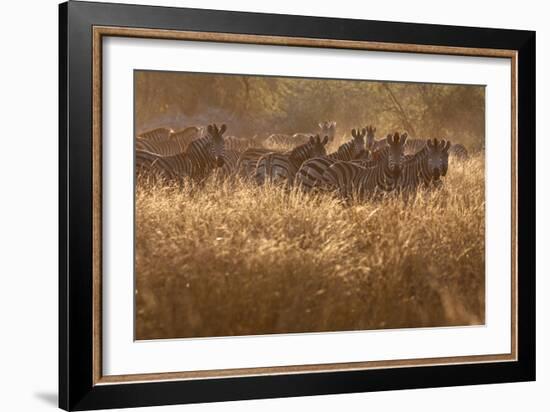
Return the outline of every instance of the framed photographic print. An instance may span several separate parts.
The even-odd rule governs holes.
[[[60,355],[60,408],[79,410],[535,380],[535,32],[524,31],[82,2],[60,4]]]

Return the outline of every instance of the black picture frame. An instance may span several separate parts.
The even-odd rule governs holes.
[[[66,410],[83,410],[314,395],[526,381],[535,380],[535,39],[535,32],[527,31],[342,19],[99,3],[71,2],[59,5],[59,331],[59,406]],[[92,261],[93,257],[92,196],[92,27],[96,25],[311,38],[512,50],[517,51],[517,74],[518,190],[517,194],[518,260],[517,300],[518,310],[518,361],[345,371],[157,382],[93,385],[93,296]]]

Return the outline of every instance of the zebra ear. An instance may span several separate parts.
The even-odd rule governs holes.
[[[315,139],[313,135],[310,135],[309,142],[310,143],[312,143],[312,145],[315,141]]]
[[[391,145],[392,134],[391,133],[387,135],[386,140],[388,145]]]
[[[360,137],[362,138],[366,135],[367,131],[366,127],[365,129],[364,127],[361,131]]]
[[[449,141],[447,141],[445,146],[444,147],[443,151],[446,153],[448,152],[451,146],[451,142]]]
[[[428,139],[426,142],[427,147],[430,149],[434,148],[433,147],[433,143],[431,139]]]
[[[323,145],[326,145],[328,143],[329,139],[329,137],[327,136],[325,136],[322,142]]]
[[[356,129],[352,129],[351,133],[353,138],[357,138],[357,131]]]
[[[400,137],[398,132],[395,132],[394,136],[393,137],[393,144],[395,145],[399,144]]]
[[[401,135],[400,142],[401,145],[404,145],[408,136],[408,135],[409,134],[405,133]]]
[[[207,130],[208,134],[213,134],[213,129],[212,125],[208,125]]]
[[[227,128],[226,124],[222,124],[220,129],[219,130],[219,134],[220,136],[224,134]]]

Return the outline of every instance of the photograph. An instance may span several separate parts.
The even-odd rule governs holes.
[[[58,58],[58,116],[40,106],[59,133],[56,157],[41,150],[8,151],[8,162],[27,154],[54,161],[58,165],[57,192],[37,183],[44,173],[29,173],[33,185],[10,179],[26,194],[7,204],[18,208],[56,192],[57,219],[26,217],[58,226],[58,254],[47,253],[58,265],[58,284],[46,295],[40,286],[35,293],[58,298],[57,328],[44,327],[57,333],[58,361],[58,406],[65,410],[92,410],[211,403],[215,409],[228,400],[279,405],[284,398],[298,409],[327,409],[326,400],[365,397],[387,407],[387,394],[411,406],[407,393],[428,393],[418,405],[447,403],[451,392],[472,405],[451,401],[459,410],[483,403],[489,390],[509,409],[519,409],[517,387],[536,398],[541,385],[509,385],[499,392],[496,384],[536,381],[540,357],[536,352],[539,328],[536,265],[536,89],[536,49],[539,24],[519,7],[510,21],[486,7],[478,13],[435,13],[435,7],[390,7],[386,14],[367,8],[297,9],[294,4],[270,10],[253,5],[224,11],[225,5],[209,8],[71,1],[59,5],[57,46],[52,55]],[[31,77],[15,84],[19,93],[56,84]],[[44,262],[39,253],[46,244],[26,249],[13,262]],[[12,219],[25,246],[35,238],[21,235],[19,220]],[[14,125],[28,124],[28,98],[25,113]],[[309,407],[315,398],[323,399],[323,405]],[[19,165],[10,169],[24,172],[33,170]],[[43,125],[40,109],[32,115]],[[463,396],[477,388],[480,396]],[[20,88],[31,81],[42,86]]]
[[[134,230],[135,340],[144,340],[449,327],[485,325],[485,85],[399,82],[370,79],[315,78],[146,70],[134,69]]]

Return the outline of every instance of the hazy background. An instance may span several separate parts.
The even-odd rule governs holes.
[[[405,130],[410,136],[422,138],[434,137],[445,138],[464,144],[473,151],[483,147],[485,131],[485,86],[474,86],[381,82],[358,80],[338,80],[168,72],[150,71],[135,71],[136,133],[162,126],[177,129],[191,125],[203,125],[214,122],[228,124],[228,134],[244,137],[261,136],[277,133],[311,132],[317,130],[317,124],[321,121],[334,119],[337,123],[337,136],[348,134],[351,128],[371,124],[377,126],[377,138],[383,137],[392,130]]]

